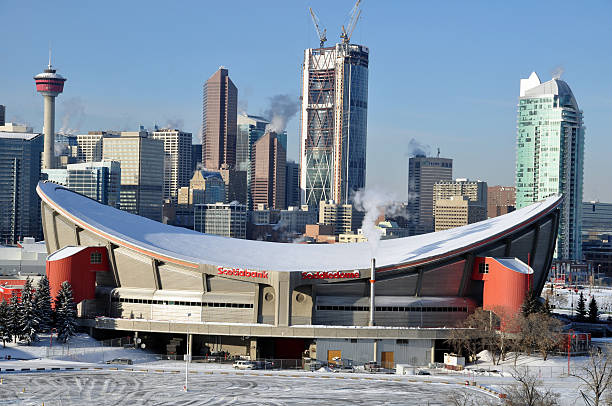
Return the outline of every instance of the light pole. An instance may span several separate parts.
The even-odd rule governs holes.
[[[187,392],[188,390],[188,369],[189,361],[191,357],[190,351],[189,340],[190,335],[189,328],[189,324],[187,324],[187,339],[186,344],[185,365],[185,380],[184,391]],[[187,316],[187,323],[189,323],[189,319],[192,313],[188,313]]]
[[[57,332],[58,331],[54,328],[53,327],[50,331],[50,349],[52,346],[52,339],[54,331],[56,334]]]
[[[570,365],[571,347],[571,339],[574,338],[575,338],[574,330],[572,329],[571,328],[568,332],[568,342],[567,346],[568,356],[568,377],[570,374]]]

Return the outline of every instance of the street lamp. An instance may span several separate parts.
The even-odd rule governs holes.
[[[570,329],[568,333],[568,341],[567,345],[568,357],[568,377],[570,374],[570,366],[571,346],[571,339],[576,337],[573,329]]]
[[[52,328],[50,331],[50,349],[52,346],[52,341],[53,333],[55,332],[57,335],[57,331],[56,328]]]
[[[188,364],[191,357],[190,351],[189,340],[190,333],[189,330],[189,324],[187,324],[187,339],[186,344],[185,365],[185,380],[184,391],[187,392],[188,388]],[[188,313],[187,316],[187,323],[189,323],[189,319],[192,313]]]

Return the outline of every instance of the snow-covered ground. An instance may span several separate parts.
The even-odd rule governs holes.
[[[448,397],[456,391],[474,396],[482,403],[496,401],[496,396],[473,387],[466,387],[464,382],[469,381],[503,392],[504,386],[514,383],[510,373],[514,365],[512,353],[499,365],[493,365],[486,352],[481,353],[479,362],[462,373],[443,370],[430,370],[431,376],[352,373],[311,372],[299,370],[269,371],[234,371],[231,364],[193,363],[189,365],[189,392],[182,391],[185,379],[185,363],[181,361],[162,361],[146,351],[120,348],[100,347],[98,342],[83,333],[72,339],[71,348],[53,345],[67,354],[48,358],[48,336],[31,346],[10,344],[4,349],[0,349],[0,378],[0,404],[47,405],[68,405],[95,404],[105,405],[150,404],[162,405],[201,404],[311,404],[315,403],[336,404],[419,404],[442,405],[449,404]],[[561,394],[561,405],[580,404],[577,378],[567,377],[567,357],[554,355],[545,361],[536,356],[521,356],[517,360],[517,366],[529,368],[530,372],[540,377],[546,386]],[[104,362],[113,358],[131,358],[135,365],[111,365]],[[571,361],[572,371],[584,365],[587,357],[573,357]],[[33,372],[36,368],[70,368],[75,371]],[[84,358],[87,362],[78,362],[73,358]],[[5,372],[8,367],[18,372]],[[30,368],[29,372],[21,371],[22,368]],[[4,359],[11,354],[11,360]]]
[[[576,292],[575,289],[565,288],[553,288],[552,293],[548,284],[542,292],[542,297],[549,297],[550,303],[556,306],[556,312],[562,313],[570,315],[575,313],[576,308],[580,293],[585,297],[587,311],[591,297],[595,297],[596,302],[597,302],[601,320],[607,320],[608,316],[612,317],[612,288],[600,286],[589,287],[588,285],[583,287]]]

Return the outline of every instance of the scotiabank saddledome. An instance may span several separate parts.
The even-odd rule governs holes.
[[[42,220],[48,252],[47,272],[56,290],[63,279],[72,281],[82,316],[105,316],[113,319],[113,324],[98,322],[94,327],[142,331],[186,331],[188,325],[202,334],[249,337],[288,337],[318,339],[325,337],[402,339],[416,337],[415,326],[421,338],[439,339],[444,337],[443,327],[453,327],[478,306],[510,312],[517,311],[528,289],[542,290],[552,259],[558,227],[560,197],[556,196],[509,214],[466,226],[434,233],[379,242],[376,252],[375,276],[371,275],[372,253],[368,243],[317,245],[275,243],[225,238],[166,225],[100,204],[54,183],[41,182],[37,189],[42,201]],[[375,280],[375,309],[370,306],[371,280]],[[372,316],[375,326],[367,327]]]

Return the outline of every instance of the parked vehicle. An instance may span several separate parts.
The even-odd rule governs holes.
[[[263,369],[267,370],[274,369],[275,367],[273,362],[269,361],[256,361],[255,366],[256,364],[256,369]]]
[[[234,369],[239,369],[243,370],[252,369],[257,369],[257,365],[255,362],[246,360],[236,360],[233,365]]]
[[[380,372],[382,369],[381,365],[376,362],[372,361],[364,364],[364,368],[366,372]]]
[[[132,365],[133,363],[134,362],[130,359],[126,358],[116,358],[105,362],[108,364],[113,364],[128,365]]]

